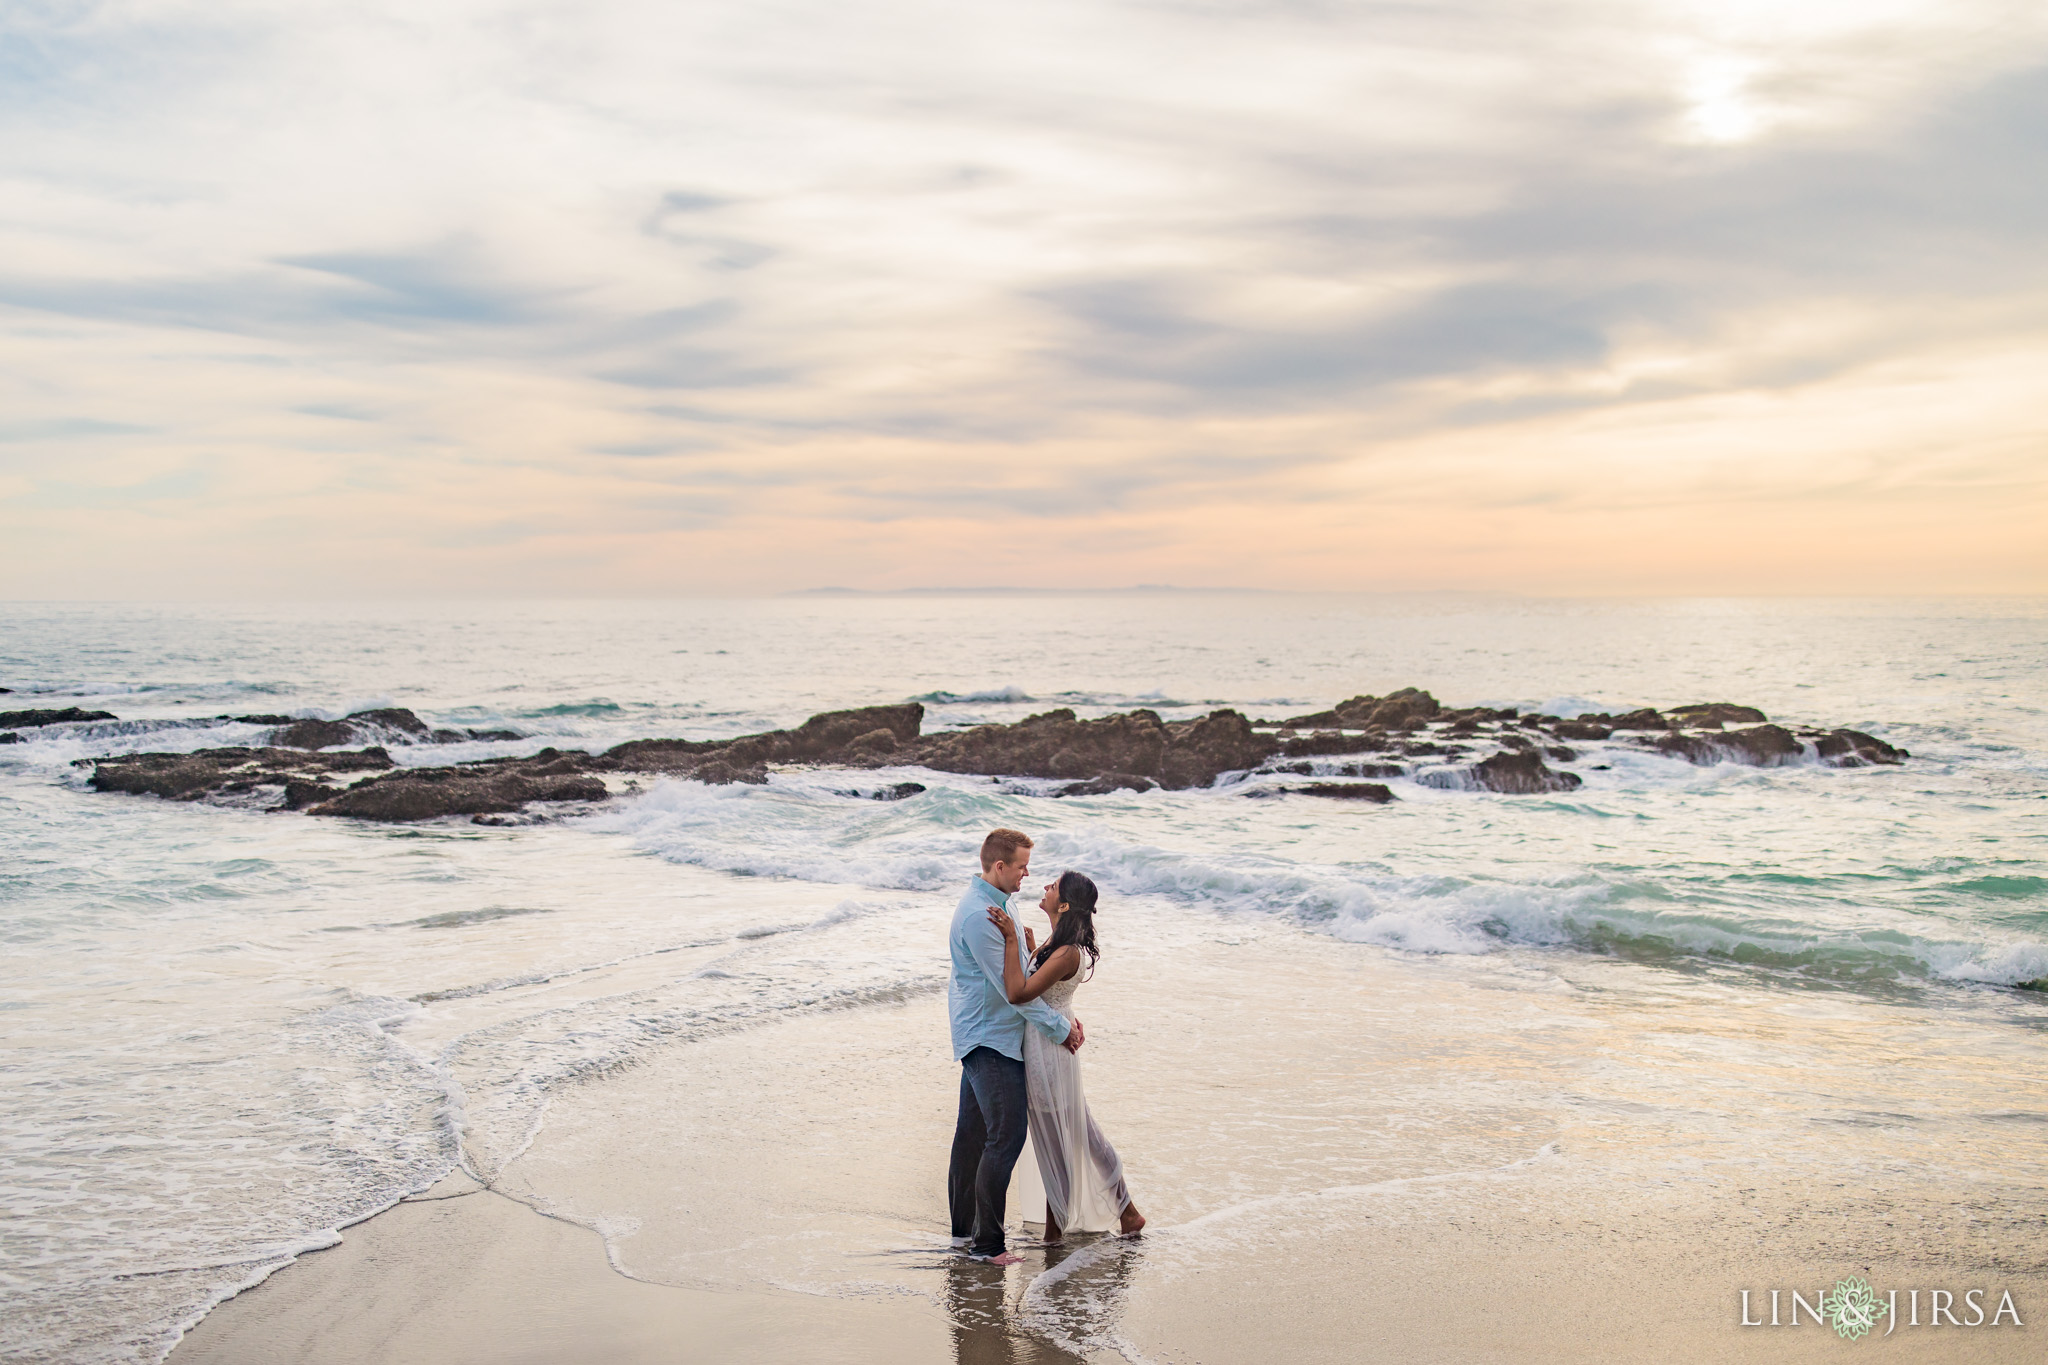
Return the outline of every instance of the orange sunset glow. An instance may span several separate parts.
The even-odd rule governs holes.
[[[996,11],[896,0],[875,6],[274,5],[232,2],[16,8],[0,154],[0,580],[12,596],[674,595],[978,585],[1652,593],[2024,593],[2048,590],[2048,205],[2040,174],[2048,27],[2040,7],[2000,3],[1323,6],[1059,3]]]

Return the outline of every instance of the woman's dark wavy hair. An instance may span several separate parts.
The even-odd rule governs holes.
[[[1056,948],[1071,944],[1087,954],[1087,969],[1091,974],[1099,957],[1093,919],[1098,899],[1098,891],[1094,881],[1082,874],[1069,870],[1062,873],[1057,885],[1057,898],[1068,906],[1048,940],[1039,947],[1033,958],[1033,969],[1039,967]]]

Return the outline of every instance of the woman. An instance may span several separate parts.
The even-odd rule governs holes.
[[[1046,1241],[1060,1241],[1064,1231],[1105,1231],[1114,1225],[1123,1236],[1137,1233],[1147,1222],[1127,1193],[1119,1158],[1090,1115],[1083,1095],[1077,1054],[1047,1040],[1038,1029],[1026,1029],[1025,1049],[1028,1130],[1047,1197]],[[1098,957],[1093,922],[1098,892],[1090,878],[1070,870],[1045,887],[1040,906],[1050,920],[1051,932],[1042,948],[1026,928],[1023,952],[1031,955],[1031,971],[1025,970],[1014,920],[1000,908],[990,906],[989,917],[1005,939],[1004,984],[1009,1003],[1020,1005],[1043,996],[1044,1001],[1072,1019],[1072,998],[1083,979],[1084,954],[1090,974]]]

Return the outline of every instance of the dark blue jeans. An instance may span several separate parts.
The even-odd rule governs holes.
[[[949,1172],[949,1199],[953,1237],[969,1237],[969,1251],[976,1255],[1000,1255],[1005,1249],[1004,1226],[1007,1188],[1027,1136],[1025,1064],[981,1045],[963,1057],[959,1107]]]

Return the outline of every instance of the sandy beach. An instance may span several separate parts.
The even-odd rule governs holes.
[[[1180,935],[1149,921],[1082,999],[1092,1103],[1119,1147],[1154,1227],[1141,1239],[1075,1238],[1002,1273],[947,1253],[941,1177],[953,1095],[941,1000],[929,993],[883,1008],[815,1013],[704,1037],[559,1095],[529,1148],[498,1170],[488,1193],[461,1176],[358,1227],[211,1314],[171,1356],[180,1365],[273,1361],[746,1360],[1255,1362],[1277,1359],[1508,1361],[1592,1359],[1819,1360],[1851,1347],[1825,1326],[1743,1327],[1739,1293],[1801,1290],[1808,1302],[1852,1273],[1875,1285],[2011,1292],[2025,1327],[1899,1327],[1853,1347],[1902,1359],[2014,1361],[2039,1357],[2033,1314],[2048,1302],[2034,1135],[2022,1121],[2008,1151],[1947,1152],[1924,1131],[1950,1102],[1979,1106],[2002,1044],[1988,1021],[1905,1022],[1884,1004],[1834,991],[1786,1000],[1761,1019],[1708,974],[1689,980],[1622,962],[1578,959],[1544,966],[1450,959],[1422,974],[1370,947],[1342,953],[1283,929]],[[1910,1091],[1924,1122],[1864,1120]],[[1700,1062],[1745,1051],[1756,1085]],[[1815,1076],[1839,1122],[1813,1121]],[[2022,1114],[2032,1079],[2015,1075],[2006,1101]]]

